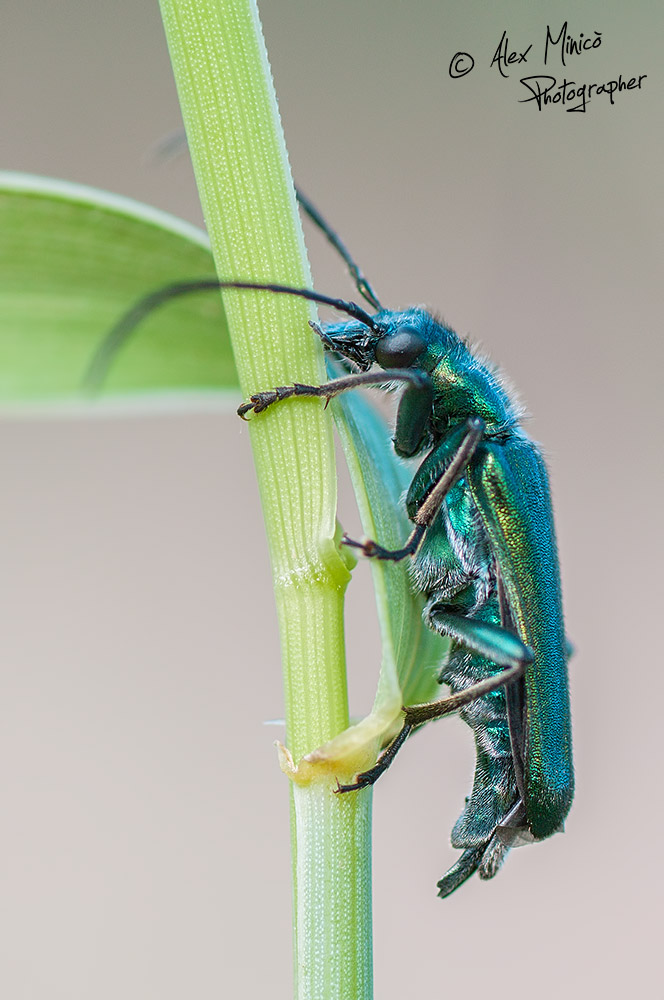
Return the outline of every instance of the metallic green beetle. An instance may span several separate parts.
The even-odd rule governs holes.
[[[422,307],[393,311],[384,308],[337,235],[301,193],[300,204],[345,260],[360,292],[374,311],[369,313],[355,303],[281,285],[207,280],[165,288],[142,300],[108,336],[91,367],[89,381],[94,383],[110,357],[145,314],[174,296],[201,289],[244,288],[298,296],[333,307],[350,317],[342,323],[313,325],[326,349],[359,369],[320,386],[290,385],[258,393],[238,409],[239,414],[257,413],[290,396],[330,397],[359,386],[406,382],[397,413],[394,440],[395,452],[404,457],[425,454],[407,493],[406,508],[415,528],[401,550],[388,551],[375,542],[344,541],[374,558],[398,560],[410,557],[413,585],[426,596],[425,622],[452,642],[451,654],[439,677],[453,694],[431,705],[405,707],[403,728],[372,768],[338,790],[345,792],[373,783],[389,765],[409,734],[427,721],[457,711],[474,732],[477,758],[473,790],[452,832],[452,845],[464,852],[438,884],[440,897],[449,895],[477,870],[481,879],[493,878],[510,847],[518,842],[544,839],[561,829],[572,802],[574,788],[567,669],[569,647],[564,633],[559,567],[547,471],[539,450],[520,427],[521,411],[495,369]]]
[[[395,311],[382,308],[372,288],[347,255],[359,291],[376,311],[368,315],[353,303],[333,303],[351,316],[347,321],[315,327],[326,349],[354,363],[360,371],[319,386],[290,385],[254,395],[238,412],[258,412],[289,395],[333,396],[356,386],[398,380],[406,382],[396,417],[394,448],[400,456],[425,455],[407,492],[406,507],[415,528],[401,550],[388,551],[375,542],[344,541],[371,557],[394,560],[412,557],[412,582],[426,596],[425,622],[452,641],[452,652],[439,678],[451,688],[452,696],[432,705],[405,708],[403,730],[374,767],[341,792],[370,784],[385,770],[411,731],[425,722],[456,710],[475,733],[477,760],[473,790],[452,832],[452,844],[464,853],[438,884],[440,896],[447,896],[477,870],[482,879],[494,876],[510,846],[520,841],[544,839],[561,829],[572,802],[574,787],[567,668],[570,647],[565,639],[557,548],[547,471],[539,449],[519,425],[522,413],[494,367],[476,354],[451,330],[421,307]],[[346,250],[318,213],[312,216],[343,255]],[[306,298],[326,299],[298,289]]]

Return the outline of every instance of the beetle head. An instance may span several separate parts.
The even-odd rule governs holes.
[[[428,372],[440,358],[440,345],[433,343],[440,337],[440,327],[424,309],[413,308],[405,311],[381,310],[371,317],[371,326],[355,320],[333,324],[313,325],[326,349],[337,353],[353,362],[362,371],[368,370],[374,363],[387,370],[392,369],[417,368]]]

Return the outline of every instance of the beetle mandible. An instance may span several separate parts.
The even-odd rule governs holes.
[[[521,841],[541,840],[560,830],[571,805],[574,789],[567,669],[570,648],[564,633],[559,567],[548,475],[540,450],[521,428],[522,411],[495,368],[422,306],[397,311],[385,309],[340,239],[305,196],[298,192],[300,205],[344,259],[359,291],[373,311],[306,289],[252,282],[206,280],[170,286],[146,297],[120,321],[101,346],[89,370],[88,385],[96,382],[113,354],[145,314],[172,297],[201,289],[252,289],[299,296],[346,313],[344,322],[311,324],[327,350],[351,363],[356,370],[319,386],[296,384],[259,391],[237,410],[242,417],[294,396],[317,396],[326,400],[355,387],[405,381],[395,421],[394,448],[403,457],[424,455],[408,490],[405,508],[415,527],[401,549],[388,551],[375,541],[343,540],[372,558],[395,560],[410,558],[412,583],[425,597],[424,617],[428,626],[451,640],[451,653],[438,678],[451,689],[451,696],[427,705],[404,707],[403,727],[372,768],[338,790],[345,793],[371,784],[382,774],[412,731],[428,721],[457,711],[474,732],[477,757],[473,789],[451,834],[452,845],[463,854],[438,883],[440,897],[446,897],[477,871],[484,880],[494,876],[511,846]]]

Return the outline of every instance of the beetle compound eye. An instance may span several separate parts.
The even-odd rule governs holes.
[[[384,337],[376,343],[375,354],[376,361],[382,368],[400,368],[409,367],[419,356],[425,348],[425,344],[421,336],[414,328],[402,327],[394,333]]]

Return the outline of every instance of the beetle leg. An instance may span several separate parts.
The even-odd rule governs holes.
[[[386,549],[371,540],[357,541],[344,534],[341,540],[341,544],[354,548],[359,548],[366,557],[382,560],[399,561],[406,557],[415,553],[426,531],[426,526],[417,525],[411,533],[402,548],[394,550]]]
[[[496,875],[510,849],[510,844],[503,841],[497,831],[487,843],[465,850],[457,861],[437,883],[439,898],[446,898],[477,871],[481,879],[488,880]]]
[[[432,385],[426,387],[407,385],[402,394],[399,403],[395,421],[393,442],[396,453],[403,458],[412,457],[422,450],[423,443],[426,439],[432,418],[434,394]]]
[[[477,871],[481,879],[486,880],[493,878],[500,868],[510,848],[522,838],[522,842],[528,842],[533,839],[524,825],[525,809],[523,802],[519,797],[510,811],[501,821],[489,839],[464,851],[458,860],[437,883],[439,897],[446,898]]]
[[[380,756],[372,768],[357,775],[353,783],[344,785],[338,784],[335,792],[342,793],[359,790],[375,783],[388,768],[412,731],[425,723],[456,712],[469,703],[517,679],[523,671],[523,664],[516,667],[509,667],[499,675],[487,679],[461,692],[431,703],[413,706],[403,706],[405,720],[401,730]]]
[[[456,862],[440,880],[437,884],[439,897],[444,898],[448,896],[471,877],[477,870],[480,864],[485,844],[480,846],[467,849],[463,852]]]
[[[375,783],[391,764],[413,729],[431,721],[456,712],[469,703],[517,679],[523,671],[523,664],[506,668],[501,674],[486,679],[458,693],[431,703],[413,706],[403,706],[405,720],[401,730],[380,756],[372,768],[357,775],[353,783],[345,785],[338,784],[336,791],[340,793],[355,791]]]
[[[464,645],[470,645],[469,636],[474,644],[470,647],[478,651],[488,649],[492,644],[494,661],[505,667],[502,672],[484,679],[459,692],[434,702],[411,706],[403,706],[404,722],[401,730],[381,755],[375,765],[370,769],[357,775],[353,783],[346,785],[338,785],[337,792],[346,792],[360,789],[372,784],[386,771],[412,731],[425,723],[456,712],[468,704],[518,679],[522,674],[527,664],[532,661],[532,652],[515,636],[496,626],[450,614],[446,616],[450,621],[449,627],[445,634],[457,637],[463,632],[467,637]],[[466,630],[455,623],[464,621],[468,623]]]
[[[337,784],[336,793],[342,793],[358,790],[374,784],[381,775],[390,765],[412,731],[413,726],[405,722],[400,731],[382,753],[373,767],[357,775],[353,783],[345,785]]]
[[[249,412],[260,413],[275,403],[294,396],[315,397],[324,398],[326,402],[343,392],[363,386],[382,385],[394,381],[402,381],[418,386],[429,386],[429,376],[422,372],[408,369],[396,369],[389,372],[379,371],[352,374],[335,379],[318,386],[296,383],[292,385],[279,387],[254,394],[248,402],[242,404],[237,411],[238,415],[244,419]]]
[[[415,475],[408,493],[407,506],[409,515],[415,523],[415,527],[403,547],[395,550],[386,549],[371,540],[359,542],[343,536],[342,543],[348,546],[361,549],[365,556],[386,560],[398,561],[415,553],[427,529],[431,524],[449,492],[462,475],[482,436],[485,425],[481,418],[469,418],[464,424],[454,428],[426,458]]]
[[[452,639],[458,644],[503,667],[512,667],[532,663],[534,656],[533,651],[512,632],[500,626],[461,614],[450,612],[443,606],[435,603],[426,607],[425,619],[431,628],[443,635]]]
[[[525,661],[515,665],[507,667],[500,673],[487,678],[461,691],[440,700],[424,704],[404,707],[405,725],[410,725],[411,729],[456,712],[468,704],[496,690],[517,680],[523,673],[525,666]]]

